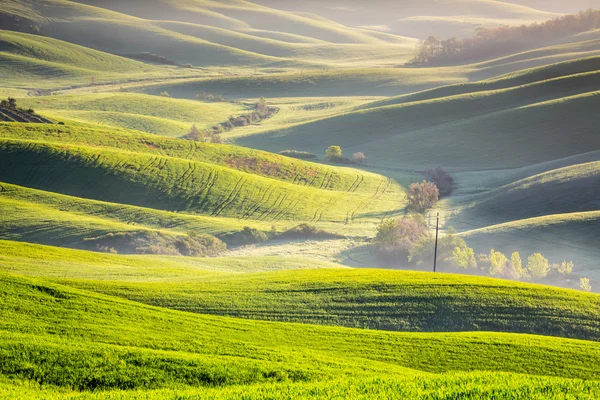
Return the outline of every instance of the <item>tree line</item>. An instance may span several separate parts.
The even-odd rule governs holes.
[[[558,40],[571,35],[600,28],[600,10],[589,9],[576,14],[559,17],[545,22],[511,27],[507,26],[492,28],[480,27],[476,29],[475,37],[463,39],[455,37],[443,40],[435,36],[431,36],[418,43],[415,57],[407,65],[414,66],[437,65],[471,61],[481,58],[496,56],[503,53],[508,53],[525,48],[530,45]]]

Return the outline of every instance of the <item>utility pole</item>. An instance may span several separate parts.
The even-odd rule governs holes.
[[[439,212],[437,213],[436,224],[436,235],[435,240],[434,257],[433,270],[434,274],[436,272],[437,262],[437,253],[438,243],[439,223]]]

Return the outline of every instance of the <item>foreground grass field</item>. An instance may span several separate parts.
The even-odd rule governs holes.
[[[1,371],[5,381],[38,383],[43,388],[82,391],[116,389],[127,390],[214,386],[244,385],[278,382],[321,382],[335,378],[397,377],[466,371],[486,371],[533,374],[543,369],[546,375],[564,378],[599,379],[595,366],[600,360],[598,343],[536,336],[493,333],[452,333],[406,334],[293,324],[274,323],[195,315],[140,305],[29,278],[25,279],[2,273],[0,286],[4,300],[0,306],[11,318],[0,323],[1,346],[5,357]],[[593,383],[558,381],[553,383],[555,393],[560,393],[562,384],[587,394],[596,387]],[[520,378],[535,388],[522,390],[537,390],[530,378]],[[509,381],[518,382],[518,376],[506,376]]]
[[[319,262],[312,259],[291,259],[287,263],[285,257],[243,257],[214,259],[142,258],[92,254],[86,252],[0,241],[2,270],[8,272],[54,280],[63,284],[162,307],[197,313],[279,321],[284,321],[402,331],[490,331],[531,333],[596,340],[600,339],[600,299],[598,295],[567,290],[484,278],[442,274],[433,276],[425,273],[360,269],[340,269],[336,264]]]

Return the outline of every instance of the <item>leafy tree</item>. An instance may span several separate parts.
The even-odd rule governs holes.
[[[511,256],[510,262],[507,266],[505,273],[505,276],[511,279],[519,280],[528,276],[527,271],[523,268],[521,256],[520,256],[519,252],[514,252]]]
[[[468,248],[455,247],[452,254],[451,259],[452,264],[461,269],[476,268],[477,266],[477,262],[475,256],[474,249],[466,247]]]
[[[441,167],[436,168],[427,170],[425,173],[436,185],[438,187],[439,193],[440,198],[446,197],[451,195],[455,188],[456,184],[454,179],[446,170]]]
[[[189,131],[185,136],[185,138],[196,141],[203,141],[204,139],[204,134],[199,130],[195,124],[193,124]]]
[[[507,257],[501,252],[496,252],[493,248],[490,252],[489,257],[490,266],[489,273],[492,276],[503,276],[506,271],[505,271],[508,261]]]
[[[590,284],[590,279],[588,278],[580,278],[580,282],[579,286],[581,290],[589,292],[593,291],[592,290],[592,288]]]
[[[367,160],[366,156],[361,152],[357,152],[353,154],[352,159],[353,163],[358,164],[366,164]]]
[[[557,270],[559,274],[564,275],[568,275],[572,274],[574,268],[574,264],[573,261],[564,261],[559,265]]]
[[[437,257],[439,266],[448,266],[453,265],[453,257],[456,248],[460,248],[462,253],[472,251],[465,242],[456,232],[453,227],[449,227],[446,233],[440,236],[438,242],[438,250]],[[410,250],[409,257],[409,261],[419,264],[424,263],[428,263],[432,261],[434,256],[435,240],[431,235],[428,235],[413,246]]]
[[[13,108],[11,109],[16,109],[17,107],[17,100],[15,98],[9,97],[8,100],[8,107]]]
[[[423,217],[419,215],[411,215],[400,219],[388,219],[381,223],[377,229],[377,234],[374,240],[373,244],[379,256],[387,260],[394,261],[398,259],[408,260],[408,256],[410,251],[414,245],[423,239],[429,237],[429,231],[427,226]]]
[[[410,186],[408,195],[409,209],[421,213],[433,207],[439,201],[439,191],[436,185],[432,182],[422,181],[424,182],[411,184]]]
[[[527,269],[530,274],[533,278],[544,278],[549,274],[550,268],[548,260],[539,253],[535,253],[528,258],[528,262]]]
[[[3,107],[7,108],[9,107],[9,103],[8,100],[1,100],[0,102],[0,106]]]
[[[326,150],[325,155],[325,159],[329,161],[329,160],[333,160],[333,159],[342,157],[342,151],[340,146],[332,145]]]

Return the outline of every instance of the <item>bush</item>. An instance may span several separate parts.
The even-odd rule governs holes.
[[[9,97],[8,100],[8,107],[11,108],[16,109],[17,107],[17,100],[15,98]]]
[[[410,252],[416,244],[430,237],[428,228],[423,217],[419,215],[412,215],[399,219],[390,219],[383,222],[377,227],[377,234],[373,242],[374,248],[378,257],[385,261],[397,262],[396,261],[408,262]]]
[[[288,239],[328,239],[343,238],[344,236],[333,234],[317,228],[316,226],[303,223],[282,233],[276,235],[277,238]]]
[[[329,161],[333,161],[333,159],[342,157],[342,151],[340,146],[333,145],[328,148],[327,149],[325,153],[325,160]]]
[[[331,156],[328,160],[330,162],[340,164],[351,164],[352,162],[351,160],[345,157],[341,156],[339,157],[335,156]]]
[[[467,264],[471,264],[471,260],[468,256],[473,250],[469,248],[464,240],[456,232],[451,226],[447,232],[439,237],[438,243],[437,262],[440,267],[448,267],[457,266],[455,256],[458,256],[457,252],[460,252],[460,256],[469,258]],[[433,263],[435,244],[435,238],[428,234],[428,235],[413,245],[409,252],[409,262],[417,264],[426,264]]]
[[[279,152],[279,154],[285,156],[300,159],[315,159],[318,157],[313,153],[303,151],[291,150],[284,150]]]
[[[367,159],[365,155],[361,152],[356,152],[358,153],[354,153],[352,157],[352,162],[356,164],[365,164],[367,163]]]
[[[238,247],[257,244],[267,241],[269,238],[267,234],[254,228],[244,227],[243,231],[228,234],[221,237],[224,242],[231,247]]]
[[[198,100],[202,100],[208,102],[226,102],[226,99],[221,95],[217,95],[205,92],[201,92],[195,95]]]
[[[203,141],[205,137],[203,133],[199,130],[195,124],[190,128],[190,131],[183,137],[186,139],[197,141]]]
[[[456,184],[454,178],[449,174],[441,167],[436,168],[425,171],[425,175],[429,177],[434,184],[438,187],[439,193],[440,198],[446,197],[451,195],[455,188]]]
[[[121,254],[145,254],[179,256],[215,256],[220,254],[226,250],[226,245],[220,240],[213,236],[207,235],[191,234],[187,236],[175,236],[157,232],[139,231],[135,232],[112,233],[99,237],[85,239],[78,247],[88,250],[94,250],[115,252]]]
[[[436,185],[431,182],[424,181],[421,183],[415,183],[410,185],[408,196],[409,205],[408,206],[410,210],[421,213],[433,207],[439,201],[439,191]]]

